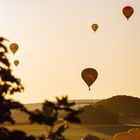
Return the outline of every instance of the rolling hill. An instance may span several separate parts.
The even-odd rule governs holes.
[[[123,95],[116,95],[118,96],[114,96],[110,98],[102,100],[94,104],[94,106],[98,106],[101,105],[103,106],[112,112],[116,114],[124,116],[140,118],[140,98],[136,97],[129,96]]]

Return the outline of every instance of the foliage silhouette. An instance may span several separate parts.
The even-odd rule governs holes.
[[[6,55],[6,54],[8,51],[4,44],[2,43],[6,40],[4,38],[0,37],[0,109],[0,123],[9,122],[13,124],[15,123],[15,122],[11,116],[11,110],[13,109],[17,109],[21,110],[21,111],[25,109],[23,105],[18,102],[15,101],[11,99],[7,99],[4,97],[8,94],[13,94],[17,92],[20,92],[24,90],[24,87],[19,82],[17,78],[12,75],[12,70],[10,68],[10,63]]]
[[[61,98],[56,97],[57,101],[56,103],[46,100],[43,104],[42,110],[29,111],[24,105],[12,99],[6,99],[6,95],[12,95],[18,92],[22,92],[24,89],[23,85],[21,83],[18,78],[15,77],[12,73],[12,71],[10,63],[6,55],[8,52],[8,50],[4,44],[3,45],[4,41],[8,41],[6,38],[0,37],[0,126],[1,124],[0,128],[0,140],[44,140],[48,138],[52,140],[65,140],[65,138],[62,133],[68,128],[70,122],[71,123],[80,123],[80,119],[77,116],[81,111],[73,109],[73,107],[75,104],[74,102],[70,103],[69,104],[68,99],[66,95]],[[11,131],[6,128],[4,128],[2,124],[6,122],[13,124],[17,123],[16,122],[12,117],[12,110],[16,110],[23,111],[29,115],[29,119],[31,123],[36,123],[45,125],[49,127],[49,131],[47,135],[48,136],[42,136],[44,135],[38,137],[32,136],[28,136],[25,132],[17,130],[15,130]],[[60,114],[61,111],[65,111],[66,113],[65,115],[61,117]]]
[[[82,112],[82,111],[77,110],[73,109],[73,107],[75,104],[74,102],[70,103],[69,104],[67,96],[63,96],[61,99],[57,97],[57,102],[51,102],[46,100],[43,105],[42,110],[28,111],[26,112],[28,113],[30,117],[29,118],[31,122],[31,123],[35,123],[44,124],[48,126],[49,128],[49,132],[47,137],[53,140],[65,140],[65,138],[62,134],[68,127],[70,122],[71,123],[80,123],[80,119],[77,116],[78,114]],[[60,112],[63,111],[67,112],[66,115],[65,115],[62,117],[59,116],[59,112]]]

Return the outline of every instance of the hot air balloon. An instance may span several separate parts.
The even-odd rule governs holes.
[[[117,133],[114,137],[113,140],[135,140],[126,132],[121,132]]]
[[[98,73],[95,69],[91,68],[87,68],[83,70],[81,74],[82,78],[88,86],[89,88],[90,91],[90,87],[94,82],[97,78],[98,74]]]
[[[134,12],[134,10],[131,6],[128,6],[124,7],[122,11],[124,15],[127,19],[127,20],[131,17]]]
[[[94,30],[95,33],[98,28],[98,25],[96,24],[92,24],[91,28]]]
[[[140,128],[135,128],[133,129],[132,129],[128,131],[129,135],[131,135],[131,137],[135,140],[140,140]]]
[[[14,43],[13,42],[10,46],[10,50],[11,50],[14,55],[18,49],[18,44]]]
[[[14,60],[15,67],[16,66],[20,65],[19,64],[19,60]]]

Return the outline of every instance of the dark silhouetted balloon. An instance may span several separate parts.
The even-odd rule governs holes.
[[[134,12],[134,10],[131,6],[128,6],[124,7],[122,11],[124,15],[127,19],[127,20],[131,17]]]
[[[19,64],[19,60],[14,60],[14,63],[17,67]]]
[[[88,86],[89,88],[90,91],[90,87],[94,82],[97,78],[98,77],[98,73],[95,69],[91,68],[87,68],[83,70],[81,74],[82,78]]]
[[[18,44],[14,43],[13,42],[10,46],[10,50],[11,50],[14,55],[18,49]]]
[[[91,28],[94,30],[95,33],[98,28],[98,25],[96,24],[92,24]]]

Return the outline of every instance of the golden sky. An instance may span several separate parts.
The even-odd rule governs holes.
[[[13,64],[14,59],[19,59],[20,63],[18,67],[15,67],[12,63],[13,72],[16,76],[21,78],[22,82],[25,87],[24,93],[16,94],[14,98],[24,103],[37,102],[41,102],[47,99],[54,100],[55,96],[69,95],[69,99],[92,99],[107,98],[118,94],[122,95],[123,94],[140,97],[140,19],[140,0],[82,0],[1,0],[0,9],[0,15],[1,19],[0,26],[1,35],[11,40],[11,43],[14,42],[19,44],[19,48],[14,57],[11,52],[8,56]],[[91,91],[89,91],[87,86],[81,77],[81,71],[88,67],[98,70],[98,77],[91,87]],[[122,8],[128,5],[132,6],[134,9],[134,13],[128,22],[122,13]],[[97,23],[99,27],[95,34],[91,28],[92,23]]]

